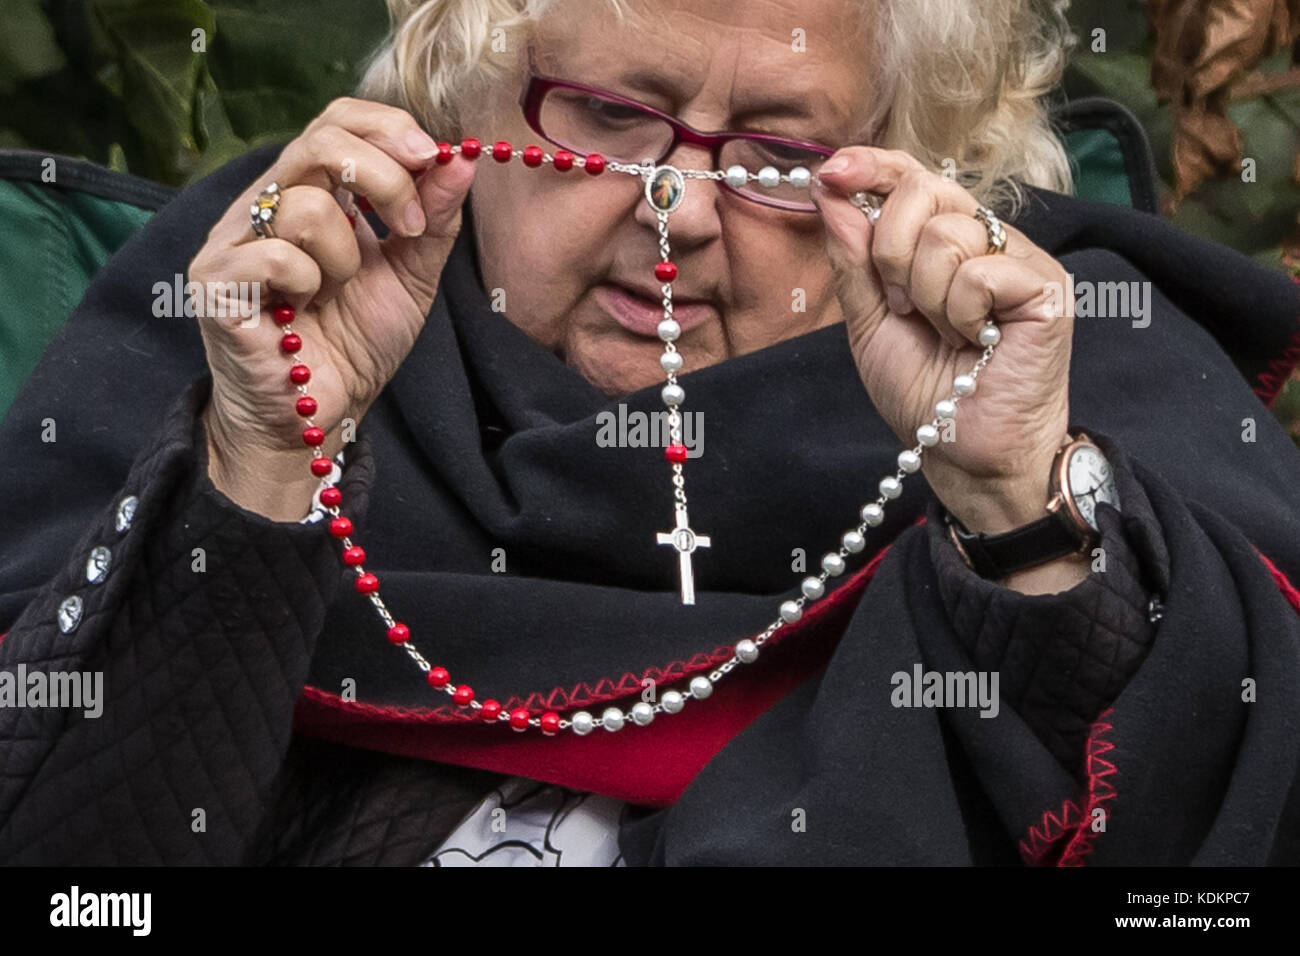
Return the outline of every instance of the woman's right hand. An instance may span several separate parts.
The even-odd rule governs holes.
[[[309,455],[302,439],[303,419],[295,413],[296,388],[287,375],[294,360],[311,368],[310,391],[319,404],[312,421],[326,432],[325,453],[333,456],[342,445],[340,425],[346,418],[358,423],[411,349],[435,297],[442,269],[461,226],[461,207],[473,179],[474,162],[457,154],[448,165],[434,164],[437,145],[408,112],[378,103],[346,98],[333,101],[221,217],[190,264],[188,279],[206,289],[230,283],[258,283],[261,313],[256,322],[244,317],[227,299],[224,317],[201,315],[199,321],[213,380],[212,398],[203,415],[208,437],[209,474],[217,488],[241,506],[276,520],[300,520],[319,481],[308,470]],[[270,182],[278,183],[281,198],[274,222],[275,238],[257,238],[250,226],[249,207]],[[282,330],[271,317],[272,308],[281,303],[295,308],[294,329],[302,335],[303,349],[290,359],[279,347]],[[381,241],[362,216],[356,216],[355,229],[344,210],[352,205],[349,194],[365,197],[390,231]]]

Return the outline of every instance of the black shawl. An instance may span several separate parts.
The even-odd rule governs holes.
[[[724,680],[710,700],[645,728],[549,740],[471,724],[427,688],[406,655],[388,645],[368,601],[342,587],[315,642],[295,721],[299,735],[596,789],[660,811],[628,815],[622,839],[629,862],[982,863],[978,830],[994,824],[1022,839],[1026,859],[1053,846],[1070,861],[1248,864],[1300,861],[1295,783],[1300,744],[1300,597],[1286,580],[1300,580],[1300,454],[1266,408],[1297,356],[1300,294],[1285,278],[1144,214],[1035,190],[1016,224],[1082,280],[1153,283],[1151,323],[1138,329],[1126,318],[1077,318],[1071,382],[1072,425],[1106,435],[1125,475],[1121,493],[1148,501],[1160,532],[1141,546],[1167,552],[1171,575],[1160,587],[1166,610],[1148,660],[1091,733],[1084,793],[1009,707],[992,721],[971,710],[896,709],[889,703],[894,671],[972,669],[943,613],[921,519],[931,496],[913,479],[832,596],[750,667]],[[627,704],[648,676],[664,686],[713,667],[737,640],[764,627],[797,584],[791,549],[805,549],[810,567],[835,546],[902,447],[873,409],[848,354],[843,326],[823,329],[682,377],[692,410],[705,414],[705,454],[688,465],[692,523],[714,543],[695,560],[698,605],[683,608],[675,595],[675,557],[653,541],[672,521],[663,453],[653,448],[598,448],[598,413],[662,410],[657,386],[611,401],[489,306],[468,225],[444,273],[439,296],[411,354],[359,430],[376,474],[357,532],[394,614],[411,625],[423,653],[484,696],[540,710]],[[8,626],[66,558],[91,516],[119,495],[123,478],[177,396],[206,373],[200,337],[191,320],[152,317],[153,284],[183,272],[214,219],[272,157],[260,150],[185,191],[107,265],[13,406],[1,431],[0,490],[11,514],[0,533],[0,629]],[[60,423],[57,447],[39,441],[44,418]],[[1242,702],[1245,679],[1258,685],[1255,702]],[[1243,442],[1244,419],[1254,419],[1255,441]]]

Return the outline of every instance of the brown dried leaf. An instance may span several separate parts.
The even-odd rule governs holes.
[[[1300,0],[1290,0],[1297,10],[1293,17],[1285,0],[1210,0],[1207,10],[1203,43],[1189,75],[1189,84],[1194,97],[1205,98],[1250,72],[1258,62],[1268,56],[1300,34]]]
[[[1172,103],[1176,127],[1173,160],[1176,181],[1172,201],[1174,206],[1211,176],[1240,169],[1242,137],[1226,115],[1230,86],[1249,74],[1260,61],[1300,37],[1300,0],[1148,0],[1148,19],[1157,37],[1150,80],[1159,97]]]
[[[1148,21],[1156,39],[1152,60],[1151,82],[1160,99],[1180,102],[1190,64],[1198,54],[1204,29],[1206,0],[1148,0],[1147,9]]]

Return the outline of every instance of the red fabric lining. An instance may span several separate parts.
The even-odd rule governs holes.
[[[733,672],[708,701],[690,701],[683,713],[615,734],[597,731],[584,738],[568,732],[548,738],[533,730],[518,735],[500,726],[487,726],[457,707],[405,708],[346,701],[317,687],[307,687],[297,706],[294,729],[303,734],[357,747],[522,776],[650,806],[669,806],[710,759],[747,725],[826,664],[853,610],[892,544],[882,549],[863,568],[825,599],[812,605],[798,623],[780,628],[766,644],[760,661]],[[576,706],[610,703],[642,693],[642,678],[658,679],[667,672],[675,681],[707,671],[732,655],[733,644],[713,654],[600,681],[593,688],[586,682],[513,696],[535,714],[551,700],[584,701]],[[800,641],[785,640],[798,633]]]
[[[1300,328],[1293,333],[1290,342],[1277,358],[1271,361],[1266,371],[1260,373],[1253,391],[1267,407],[1271,408],[1280,392],[1300,361]],[[1300,280],[1293,277],[1293,281],[1300,284]],[[1300,288],[1297,288],[1298,299],[1300,299]],[[1300,313],[1300,300],[1296,306]]]
[[[1285,573],[1275,566],[1271,560],[1256,548],[1256,553],[1267,568],[1276,585],[1296,612],[1300,615],[1300,591],[1289,580]]]

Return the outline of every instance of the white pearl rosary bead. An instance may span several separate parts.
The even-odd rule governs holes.
[[[795,601],[786,601],[781,604],[779,611],[782,620],[791,624],[796,623],[802,616],[802,606]]]
[[[660,362],[661,366],[665,372],[679,372],[683,365],[683,359],[681,353],[673,351],[671,352],[664,352],[660,357]]]
[[[996,326],[991,324],[987,324],[981,328],[978,334],[979,345],[987,346],[995,346],[1000,342],[1001,334],[1000,329]]]
[[[584,711],[580,711],[573,714],[571,719],[571,723],[573,731],[580,736],[584,736],[590,733],[595,727],[595,721],[591,713]]]
[[[881,479],[878,487],[881,494],[888,499],[894,499],[899,497],[902,492],[902,482],[895,476],[887,476]]]
[[[939,439],[938,429],[932,424],[927,423],[918,427],[916,431],[916,437],[919,444],[926,447],[932,447],[938,443]]]
[[[759,649],[755,642],[749,639],[745,639],[737,643],[735,652],[738,659],[743,663],[752,663],[757,660],[759,653]]]
[[[851,553],[859,553],[865,548],[865,540],[862,534],[852,530],[845,533],[842,537],[842,546]]]
[[[766,188],[776,188],[780,183],[781,176],[779,170],[771,166],[765,166],[758,171],[758,180],[761,185]]]
[[[968,374],[958,375],[954,380],[953,385],[954,392],[958,395],[964,397],[968,396],[974,393],[976,386],[976,382],[974,377]]]
[[[665,712],[669,714],[676,714],[682,711],[685,705],[685,700],[682,694],[676,690],[670,690],[661,695],[661,704]]]
[[[738,165],[733,165],[727,169],[725,174],[727,184],[734,188],[741,188],[748,184],[748,171],[744,166]]]
[[[667,342],[675,341],[680,335],[680,326],[674,319],[665,319],[658,324],[657,331],[658,336],[662,341]]]
[[[920,469],[921,465],[920,456],[914,451],[909,448],[899,453],[897,461],[899,468],[906,473],[914,473]]]
[[[675,405],[679,405],[684,402],[685,394],[684,390],[680,385],[674,384],[668,384],[662,390],[661,395],[665,404],[670,406]]]
[[[624,727],[625,718],[621,710],[615,707],[610,707],[603,711],[601,721],[605,730],[612,732],[620,730]]]
[[[701,675],[693,678],[690,682],[689,687],[691,695],[697,699],[702,700],[707,698],[713,693],[713,685],[711,680],[705,676]]]
[[[954,418],[956,413],[956,404],[950,399],[942,399],[935,404],[935,416],[941,420],[945,420]]]
[[[882,522],[884,517],[883,509],[878,503],[872,502],[865,505],[861,511],[861,516],[864,523],[871,527],[879,526]]]
[[[801,589],[804,596],[811,600],[816,600],[821,598],[825,592],[824,582],[820,578],[811,576],[804,579],[801,583]]]
[[[809,188],[811,181],[811,173],[806,167],[800,166],[796,166],[790,170],[788,176],[790,184],[796,188]]]
[[[823,569],[831,576],[839,576],[845,571],[845,559],[836,553],[831,552],[826,554],[822,559],[821,564]]]
[[[644,701],[640,701],[631,708],[631,714],[633,722],[638,726],[644,727],[650,724],[656,716],[652,705]]]

